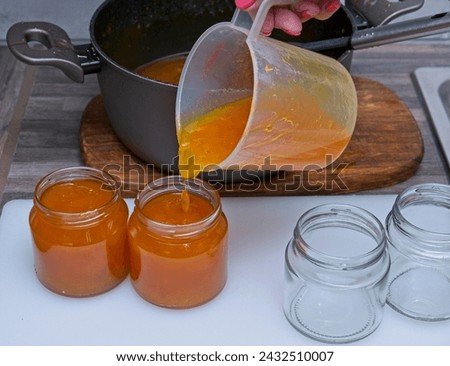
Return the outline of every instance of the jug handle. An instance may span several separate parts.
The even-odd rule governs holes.
[[[250,30],[248,34],[248,39],[252,40],[259,36],[261,30],[264,22],[269,11],[271,7],[276,6],[287,5],[291,5],[297,2],[297,0],[264,0],[259,7],[253,22],[247,12],[239,10],[239,9],[235,12],[231,21],[232,24],[238,27],[245,28]]]

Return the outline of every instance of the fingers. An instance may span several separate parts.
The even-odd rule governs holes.
[[[235,0],[235,3],[236,7],[242,10],[246,10],[251,7],[251,6],[255,4],[256,0]]]
[[[237,8],[247,11],[251,13],[256,13],[262,1],[263,0],[235,0],[235,4]]]
[[[286,8],[280,7],[272,7],[269,11],[263,24],[261,31],[263,35],[267,36],[271,35],[274,28],[282,29],[287,34],[295,36],[300,34],[302,29],[302,25],[301,21],[297,15],[290,10]]]
[[[235,0],[235,5],[236,3],[237,8],[247,11],[254,20],[254,18],[261,4],[262,0]],[[275,25],[275,15],[274,8],[271,8],[268,13],[262,27],[261,32],[263,35],[268,36],[271,34]]]
[[[278,7],[278,6],[270,9],[264,22],[261,31],[262,35],[268,36],[271,34],[274,28],[278,28],[291,35],[298,35],[301,33],[302,25],[299,17],[286,7]],[[241,9],[245,9],[254,18],[260,5],[263,0],[235,0],[236,6]]]
[[[321,20],[325,20],[329,18],[339,9],[341,4],[339,0],[322,0],[318,2],[321,10],[319,14],[315,16],[316,19]]]
[[[274,27],[282,30],[289,35],[300,35],[302,28],[302,23],[313,18],[321,20],[325,20],[329,18],[339,9],[341,4],[340,0],[299,0],[296,4],[289,7],[284,7],[280,6],[274,7],[270,10],[261,31],[265,35],[270,35]],[[234,0],[237,8],[247,11],[253,19],[262,1],[263,0]]]
[[[303,22],[315,17],[320,14],[321,10],[320,6],[315,2],[313,1],[300,1],[290,7],[295,14],[297,14],[301,21],[303,21]]]
[[[275,13],[274,9],[270,9],[268,13],[261,29],[261,33],[266,36],[270,36],[275,26]]]
[[[290,35],[296,36],[300,34],[302,29],[302,23],[300,18],[292,11],[286,8],[281,7],[277,7],[273,9],[274,13],[274,27],[282,30],[286,33]]]
[[[341,4],[339,0],[299,0],[296,4],[291,6],[292,11],[299,16],[300,20],[303,22],[313,18],[320,20],[325,20],[329,18],[339,9]]]

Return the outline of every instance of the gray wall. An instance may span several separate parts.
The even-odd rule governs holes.
[[[6,33],[9,27],[16,22],[24,20],[40,20],[53,22],[65,29],[71,39],[85,41],[89,39],[89,31],[88,33],[89,22],[95,10],[103,0],[0,0],[0,44],[4,44]],[[423,8],[411,15],[404,17],[408,18],[438,13],[446,11],[450,11],[450,0],[426,0]],[[397,0],[390,0],[394,2]]]

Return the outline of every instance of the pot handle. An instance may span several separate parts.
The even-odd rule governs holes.
[[[414,11],[420,8],[424,5],[424,0],[402,0],[398,1],[386,0],[369,1],[353,0],[346,0],[345,3],[346,7],[355,11],[366,20],[367,20],[370,26],[377,26],[385,24],[397,17],[406,13]]]
[[[66,32],[58,26],[51,23],[43,22],[20,22],[11,26],[7,33],[7,45],[16,58],[27,64],[34,65],[46,65],[56,67],[63,71],[66,76],[75,81],[80,83],[84,81],[84,74],[94,73],[100,71],[100,60],[92,44],[77,46],[73,46]],[[30,42],[37,42],[44,47],[35,48],[30,46]]]

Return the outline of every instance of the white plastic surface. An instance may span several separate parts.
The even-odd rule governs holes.
[[[229,345],[321,345],[294,330],[286,320],[281,309],[284,250],[299,216],[306,210],[319,204],[332,202],[349,203],[368,209],[383,221],[391,207],[395,197],[391,195],[346,195],[348,196],[226,198],[222,199],[224,211],[229,219],[229,279],[222,293],[212,301],[202,306],[187,310],[170,310],[157,307],[141,299],[134,291],[128,278],[119,286],[105,294],[90,298],[76,299],[56,295],[43,287],[34,274],[31,239],[28,226],[28,213],[32,204],[30,200],[17,200],[6,203],[0,221],[0,345],[208,345],[212,346]],[[383,323],[372,335],[351,345],[450,345],[450,322],[427,323],[407,318],[386,306]]]

